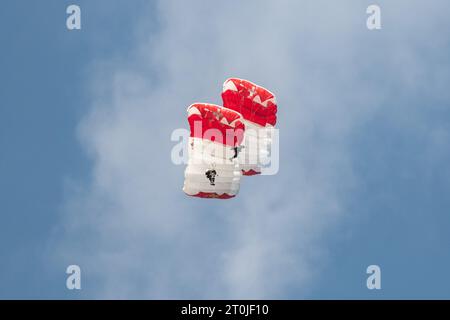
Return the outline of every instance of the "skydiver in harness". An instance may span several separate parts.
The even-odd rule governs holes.
[[[215,178],[217,174],[216,170],[212,169],[211,169],[207,171],[206,172],[205,174],[206,176],[209,180],[210,181],[210,185],[215,186]]]
[[[233,148],[232,148],[235,154],[234,155],[231,159],[230,157],[230,160],[237,158],[239,153],[244,147],[245,146],[237,146]]]

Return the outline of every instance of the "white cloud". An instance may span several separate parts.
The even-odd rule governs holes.
[[[83,286],[91,296],[109,298],[299,298],[305,296],[326,260],[326,235],[345,215],[345,205],[358,181],[352,170],[349,140],[354,131],[380,107],[390,89],[376,80],[388,76],[393,84],[410,78],[410,85],[417,85],[417,80],[412,79],[424,64],[412,53],[404,63],[400,57],[415,45],[414,38],[409,43],[396,37],[412,34],[408,29],[391,31],[393,20],[404,21],[400,4],[388,14],[380,34],[370,33],[365,26],[365,5],[350,1],[336,2],[326,1],[159,1],[156,12],[149,11],[145,18],[151,20],[156,14],[161,28],[152,32],[144,21],[136,22],[140,29],[131,57],[101,63],[94,68],[91,112],[80,125],[81,142],[93,159],[92,180],[88,185],[69,188],[60,246],[57,252],[66,259],[78,263],[93,284]],[[213,201],[188,198],[181,193],[184,167],[175,167],[170,160],[172,129],[187,126],[185,108],[194,101],[220,103],[221,83],[230,76],[247,78],[271,89],[277,96],[279,104],[279,123],[281,143],[279,175],[243,179],[239,197],[229,201]],[[374,63],[385,64],[375,52],[372,44],[395,45],[395,49],[379,48],[379,54],[395,58],[399,72],[384,70],[384,76]]]

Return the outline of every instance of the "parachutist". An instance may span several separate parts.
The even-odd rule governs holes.
[[[233,148],[232,148],[235,153],[233,157],[230,160],[237,158],[239,153],[244,147],[245,146],[237,146]]]
[[[209,180],[210,181],[210,185],[215,186],[215,178],[217,174],[216,170],[213,169],[211,170],[206,171],[205,176],[206,174],[206,176]]]

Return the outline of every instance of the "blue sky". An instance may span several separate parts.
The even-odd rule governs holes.
[[[0,208],[0,298],[338,298],[450,298],[450,236],[448,232],[450,225],[450,94],[447,89],[450,77],[448,4],[444,1],[384,1],[372,2],[290,1],[237,4],[169,1],[77,1],[82,10],[82,31],[67,31],[65,9],[72,1],[46,1],[37,4],[26,1],[3,1],[0,13]],[[220,102],[221,83],[229,76],[248,78],[275,91],[279,102],[280,166],[279,175],[245,179],[238,198],[223,203],[186,198],[181,191],[184,168],[170,162],[171,130],[187,126],[185,108],[194,101]],[[76,292],[65,289],[65,268],[70,264],[81,265],[83,290]],[[369,31],[365,26],[367,5],[378,2],[382,10],[382,31]],[[365,287],[367,265],[378,264],[382,271],[382,290],[372,291]]]

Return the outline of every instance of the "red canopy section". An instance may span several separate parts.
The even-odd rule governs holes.
[[[195,103],[188,107],[188,120],[192,137],[204,139],[230,146],[235,147],[240,145],[244,137],[245,126],[243,124],[241,115],[235,111],[213,104],[199,103]]]
[[[262,126],[275,125],[277,120],[276,114],[277,112],[277,105],[275,96],[268,90],[249,81],[236,78],[230,78],[224,82],[222,96],[224,107],[237,111],[247,120]]]

